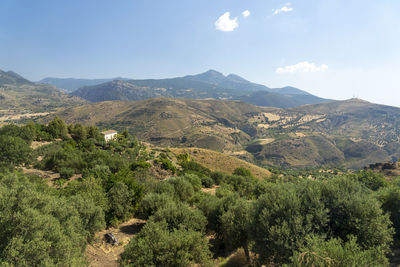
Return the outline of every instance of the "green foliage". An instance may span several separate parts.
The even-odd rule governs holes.
[[[51,121],[49,122],[46,129],[49,134],[54,138],[59,138],[66,139],[68,136],[68,130],[67,126],[64,121],[57,117],[56,117]]]
[[[400,187],[397,185],[390,185],[390,186],[383,188],[382,188],[378,191],[376,196],[378,200],[382,203],[382,209],[390,215],[390,218],[393,223],[396,233],[396,237],[399,238],[400,236]]]
[[[267,265],[272,258],[275,263],[284,263],[291,256],[293,251],[304,243],[304,237],[321,229],[326,225],[328,218],[327,211],[319,201],[321,198],[317,192],[313,192],[315,200],[309,207],[305,205],[302,195],[298,194],[294,185],[286,184],[271,184],[267,192],[258,199],[255,205],[255,215],[254,222],[251,229],[252,238],[255,242],[253,249],[259,256],[259,262]]]
[[[250,228],[252,224],[253,216],[252,211],[252,204],[245,200],[242,199],[237,202],[228,208],[228,210],[220,217],[222,233],[224,242],[226,246],[232,249],[236,249],[240,247],[243,247],[246,257],[249,262],[250,258],[249,253],[250,231]]]
[[[375,172],[363,170],[349,176],[357,180],[363,184],[368,188],[374,191],[375,191],[387,185],[387,183],[383,175]]]
[[[204,176],[211,176],[211,172],[212,173],[209,169],[194,161],[180,161],[179,164],[181,165],[183,174],[184,173],[193,173],[198,175],[199,177]]]
[[[357,243],[357,239],[353,236],[348,237],[347,243],[340,239],[334,238],[325,241],[325,239],[317,236],[311,236],[307,238],[307,244],[294,254],[291,258],[292,263],[284,266],[303,267],[311,267],[315,266],[326,267],[355,266],[388,266],[388,261],[383,251],[378,247],[373,247],[368,249],[364,249]]]
[[[163,169],[166,170],[170,170],[174,175],[176,172],[176,168],[171,161],[167,158],[161,157],[163,158],[159,158],[154,161],[159,164],[160,164]]]
[[[211,254],[208,248],[208,241],[200,232],[184,229],[175,229],[172,231],[168,230],[168,226],[166,222],[148,222],[138,235],[132,238],[121,257],[121,266],[128,266],[190,266],[196,264],[203,266],[209,266],[211,262]]]
[[[145,161],[138,161],[133,163],[132,163],[130,168],[131,168],[132,171],[134,171],[138,169],[147,169],[151,167],[151,164]]]
[[[19,137],[16,137],[4,135],[0,135],[0,165],[4,164],[5,165],[18,165],[24,163],[29,163],[31,160],[31,156],[32,150],[28,144],[24,140]]]
[[[193,230],[199,232],[205,232],[206,223],[207,221],[202,212],[196,209],[191,208],[181,203],[175,203],[170,201],[166,203],[163,207],[158,209],[155,213],[150,219],[151,220],[157,222],[165,221],[167,223],[169,231],[173,231],[175,229],[182,229]]]
[[[188,180],[183,177],[174,177],[167,180],[167,182],[173,186],[174,190],[174,196],[181,201],[187,201],[194,195],[195,191],[194,187],[193,186]]]
[[[140,214],[144,219],[147,219],[158,211],[158,210],[163,208],[171,202],[174,202],[172,195],[163,193],[162,194],[156,193],[150,193],[146,195],[145,195],[141,203]],[[163,183],[166,184],[168,183]]]
[[[239,167],[234,170],[233,175],[235,175],[247,177],[253,177],[250,170],[243,167]]]
[[[272,259],[277,263],[285,263],[295,250],[304,246],[306,241],[304,237],[311,234],[327,234],[328,238],[338,238],[347,242],[350,235],[356,236],[358,245],[363,249],[378,248],[383,253],[388,252],[393,232],[388,216],[383,213],[379,202],[374,199],[367,189],[355,180],[343,176],[326,181],[319,182],[301,181],[303,182],[270,185],[265,193],[257,200],[255,208],[255,220],[251,231],[254,242],[253,251],[258,254],[260,262],[266,264]]]
[[[16,173],[0,175],[0,208],[1,212],[0,221],[0,257],[2,260],[2,264],[8,264],[11,266],[83,266],[85,262],[82,252],[85,245],[85,227],[78,211],[74,206],[74,200],[70,200],[57,197],[54,191],[37,179],[26,177]]]
[[[66,179],[70,178],[75,174],[75,170],[71,168],[69,168],[61,167],[59,173],[60,171],[60,177]]]

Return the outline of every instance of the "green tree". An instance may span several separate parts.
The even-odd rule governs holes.
[[[0,175],[0,208],[1,212],[0,219],[0,262],[6,266],[51,266],[82,266],[86,263],[82,252],[86,242],[84,232],[84,228],[79,213],[71,202],[65,198],[59,198],[54,190],[49,187],[39,178],[29,177],[16,173]]]
[[[326,241],[324,238],[317,236],[307,237],[307,244],[296,252],[294,254],[291,258],[291,263],[284,266],[299,267],[312,267],[316,266],[325,267],[356,266],[388,266],[389,264],[384,252],[378,247],[374,247],[366,249],[362,249],[358,243],[356,238],[353,236],[348,237],[348,241],[344,242],[343,240],[334,238]]]
[[[240,247],[243,247],[247,261],[250,261],[249,245],[250,239],[250,228],[252,224],[252,220],[253,216],[252,211],[252,204],[245,200],[241,199],[230,207],[228,209],[225,213],[222,214],[220,221],[221,221],[223,236],[224,241],[227,246],[233,249],[236,249]]]
[[[189,230],[193,230],[199,232],[204,232],[206,225],[207,221],[205,217],[201,211],[196,209],[191,208],[184,204],[172,202],[168,202],[164,207],[158,209],[152,217],[150,217],[150,220],[157,222],[163,221],[167,222],[169,231],[170,230],[183,228]]]
[[[49,122],[47,128],[47,132],[54,138],[60,138],[64,139],[68,137],[68,130],[67,126],[64,121],[57,117],[56,117],[51,121]]]
[[[19,137],[0,135],[0,164],[11,165],[18,165],[24,163],[29,163],[31,160],[31,156],[32,150],[28,144],[24,140]]]
[[[124,252],[121,256],[121,266],[180,266],[184,267],[194,265],[209,266],[211,262],[211,255],[207,239],[199,232],[185,229],[175,229],[169,232],[167,222],[148,222],[137,236],[133,237],[130,242],[126,247]]]

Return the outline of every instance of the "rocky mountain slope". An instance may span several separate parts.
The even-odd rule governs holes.
[[[162,79],[113,81],[92,86],[87,86],[80,88],[71,94],[80,97],[92,102],[116,100],[126,101],[141,100],[158,97],[183,98],[206,99],[210,98],[228,100],[240,100],[252,104],[261,106],[286,107],[292,107],[307,104],[321,103],[329,100],[317,97],[299,89],[291,87],[287,87],[275,89],[269,88],[263,85],[253,83],[233,74],[226,76],[214,70],[211,70],[201,74],[168,79]]]

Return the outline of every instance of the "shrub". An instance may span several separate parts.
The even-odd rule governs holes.
[[[173,201],[172,195],[164,194],[152,193],[148,193],[150,194],[145,195],[142,201],[141,206],[140,212],[141,216],[145,219],[147,219],[154,214],[160,209],[161,209]]]
[[[161,167],[165,170],[170,170],[174,175],[176,172],[176,168],[171,161],[167,158],[158,158],[160,159],[156,159],[155,162],[161,165]]]
[[[208,247],[209,245],[207,240],[200,232],[184,229],[176,229],[169,232],[167,223],[163,222],[148,222],[137,236],[133,237],[127,246],[124,252],[121,256],[121,266],[187,266],[197,265],[208,266],[211,262],[211,254]]]
[[[253,177],[250,170],[243,167],[239,167],[234,170],[233,175],[235,175],[247,177]]]
[[[326,241],[324,238],[316,236],[311,236],[307,238],[307,244],[296,252],[294,254],[291,258],[292,263],[284,266],[303,267],[311,267],[315,266],[328,267],[353,266],[388,266],[389,263],[383,251],[378,248],[374,247],[367,249],[361,248],[357,242],[357,239],[353,236],[348,237],[348,241],[344,242],[343,240],[334,238]]]
[[[133,163],[132,163],[130,168],[131,168],[132,171],[134,171],[138,169],[147,169],[151,167],[151,164],[145,161],[138,161]]]
[[[175,229],[180,229],[193,230],[199,232],[204,232],[207,220],[204,216],[201,211],[189,207],[181,203],[175,203],[170,201],[157,210],[154,215],[149,219],[152,221],[159,222],[164,221],[166,222],[170,231],[172,231]]]
[[[60,178],[67,179],[71,178],[75,173],[75,170],[71,168],[63,167],[60,170]]]

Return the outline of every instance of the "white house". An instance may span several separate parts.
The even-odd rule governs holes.
[[[114,139],[117,133],[117,131],[113,130],[107,130],[109,131],[104,131],[100,133],[104,136],[105,141],[108,142],[110,140]]]

